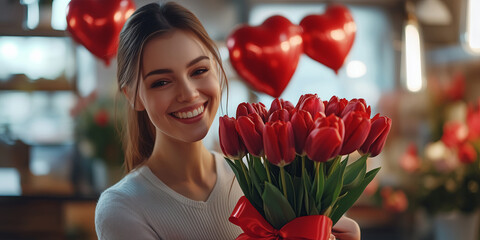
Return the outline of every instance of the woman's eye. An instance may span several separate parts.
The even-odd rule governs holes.
[[[194,76],[203,74],[204,73],[208,71],[208,69],[206,68],[201,68],[196,70],[193,72],[193,74]]]
[[[151,84],[151,88],[161,87],[166,85],[169,83],[166,81],[155,81],[155,82]]]

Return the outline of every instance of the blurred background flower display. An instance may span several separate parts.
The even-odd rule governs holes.
[[[219,152],[219,116],[228,115],[242,102],[261,102],[268,106],[275,98],[250,84],[236,65],[228,40],[239,26],[260,26],[269,18],[279,15],[287,19],[294,28],[309,26],[306,16],[325,14],[332,2],[347,6],[353,20],[344,21],[355,34],[354,38],[345,31],[318,31],[334,41],[348,43],[348,54],[342,55],[343,66],[332,68],[327,63],[340,56],[333,52],[326,63],[310,56],[322,56],[328,47],[314,47],[308,56],[297,44],[306,36],[316,36],[315,23],[304,35],[291,37],[290,45],[284,43],[275,49],[268,45],[264,50],[294,53],[294,61],[284,63],[297,66],[283,74],[285,86],[272,79],[259,78],[256,82],[267,82],[272,89],[284,89],[276,94],[283,99],[296,102],[305,93],[316,93],[321,100],[328,100],[332,95],[347,99],[362,98],[371,105],[372,112],[379,112],[392,119],[392,126],[382,153],[367,160],[368,171],[381,166],[381,171],[367,187],[364,194],[346,214],[358,222],[362,231],[362,239],[419,240],[478,240],[480,232],[480,16],[480,0],[344,0],[338,1],[288,0],[173,0],[193,11],[218,46],[228,80],[228,88],[223,89],[221,106],[204,141],[207,148]],[[99,193],[120,179],[124,173],[122,145],[119,137],[125,109],[116,81],[117,63],[114,38],[110,34],[113,26],[118,31],[133,10],[158,0],[106,0],[84,5],[85,0],[0,0],[0,239],[97,239],[94,224],[94,212]],[[262,47],[246,43],[240,50],[262,51]],[[254,64],[257,76],[267,72],[260,64]],[[86,26],[91,26],[86,39],[78,37]],[[245,34],[244,38],[253,44],[257,34]],[[275,65],[279,57],[259,59]],[[72,29],[67,26],[77,21],[84,21]],[[277,34],[269,34],[264,40],[275,38]],[[332,26],[342,21],[333,17]],[[247,63],[255,62],[240,54]],[[454,234],[445,231],[457,227]],[[470,233],[468,238],[460,233]]]
[[[432,87],[428,90],[427,119],[430,127],[425,142],[420,139],[408,143],[394,166],[398,170],[393,172],[396,179],[395,183],[381,183],[377,186],[369,186],[373,189],[370,193],[373,197],[373,201],[384,209],[395,214],[404,214],[409,213],[415,215],[425,213],[425,218],[430,219],[435,239],[452,239],[452,234],[459,234],[443,231],[454,225],[465,225],[470,236],[462,239],[477,239],[470,237],[477,235],[475,226],[479,223],[480,194],[480,97],[472,101],[465,100],[465,80],[463,74],[457,73],[452,76],[452,81],[447,85],[441,85],[436,78],[429,81]],[[460,221],[466,218],[471,219],[466,222],[473,222],[473,226]],[[421,222],[417,219],[415,228],[421,228]]]
[[[122,112],[120,108],[116,108],[114,100],[110,98],[97,99],[95,92],[83,99],[80,99],[71,111],[71,113],[77,120],[75,132],[78,143],[79,152],[85,157],[94,161],[102,161],[107,167],[114,168],[120,168],[123,163],[123,152],[120,131],[121,126]]]
[[[464,77],[460,74],[456,74],[451,85],[445,88],[433,88],[431,105],[433,113],[430,118],[432,129],[431,140],[422,145],[411,143],[399,160],[399,164],[406,177],[405,190],[410,197],[411,207],[417,207],[425,209],[430,214],[435,214],[456,211],[471,213],[480,207],[480,162],[479,158],[480,142],[480,98],[476,101],[468,102],[463,100],[465,88]]]

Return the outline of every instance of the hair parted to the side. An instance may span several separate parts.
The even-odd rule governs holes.
[[[221,90],[227,84],[226,80],[226,76],[217,47],[195,15],[189,10],[174,2],[167,2],[165,3],[152,3],[144,6],[136,10],[128,20],[121,31],[117,56],[117,76],[119,92],[128,89],[134,94],[132,106],[128,105],[126,124],[124,131],[125,170],[129,172],[139,166],[151,156],[153,150],[155,139],[155,128],[148,116],[146,111],[136,111],[135,108],[141,70],[141,57],[144,45],[152,36],[161,34],[175,30],[183,30],[191,33],[202,42],[212,55],[217,63],[218,71],[221,83]]]

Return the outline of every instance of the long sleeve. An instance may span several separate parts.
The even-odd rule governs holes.
[[[154,240],[161,239],[155,232],[142,218],[137,212],[132,209],[131,204],[126,204],[127,199],[123,199],[114,193],[110,192],[102,195],[97,204],[95,215],[95,223],[97,235],[99,240],[129,240],[133,239],[144,240]]]

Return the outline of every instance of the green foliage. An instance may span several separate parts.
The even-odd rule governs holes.
[[[349,158],[342,159],[338,157],[328,162],[322,163],[315,163],[306,157],[298,157],[290,164],[282,169],[269,163],[267,159],[247,155],[246,161],[226,159],[235,174],[246,197],[271,225],[278,229],[296,217],[321,214],[330,217],[334,225],[339,219],[356,201],[378,172],[379,168],[366,172],[366,162],[369,155],[365,155],[348,165]],[[282,170],[284,173],[282,178]]]
[[[109,166],[120,166],[123,162],[124,155],[122,146],[121,137],[117,128],[122,124],[114,112],[114,104],[112,100],[104,100],[96,100],[88,106],[86,106],[76,118],[77,123],[75,129],[76,139],[80,146],[81,152],[85,157],[99,159],[105,162]]]

